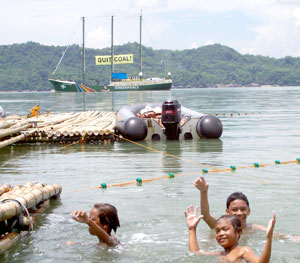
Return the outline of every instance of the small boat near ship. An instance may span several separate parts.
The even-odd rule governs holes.
[[[125,106],[120,109],[117,113],[116,120],[116,134],[120,134],[125,138],[132,141],[149,140],[159,140],[164,138],[168,140],[175,140],[201,138],[216,139],[222,135],[223,129],[221,120],[215,116],[203,114],[187,108],[180,105],[179,100],[167,99],[162,104],[154,103],[144,103]]]
[[[88,92],[123,91],[132,91],[155,90],[170,90],[172,86],[171,74],[169,71],[167,78],[154,77],[148,78],[143,78],[142,65],[142,37],[141,39],[142,31],[141,32],[142,24],[142,14],[140,17],[140,39],[139,62],[140,66],[139,71],[139,76],[128,77],[126,73],[114,73],[114,63],[116,64],[119,56],[114,56],[113,35],[113,16],[111,21],[112,25],[112,30],[111,35],[112,40],[111,51],[111,56],[105,56],[111,65],[111,80],[106,83],[102,85],[90,81],[90,83],[85,81],[85,54],[84,33],[85,21],[84,17],[82,18],[83,26],[82,64],[82,79],[80,84],[75,81],[69,80],[65,80],[50,78],[48,79],[53,86],[56,92]],[[52,74],[53,76],[57,69],[62,59],[61,58],[56,68]],[[132,63],[133,61],[133,54],[132,56]],[[64,51],[63,55],[66,53]]]

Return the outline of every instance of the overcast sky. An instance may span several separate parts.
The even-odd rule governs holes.
[[[143,45],[157,49],[166,49],[179,50],[195,48],[210,44],[217,43],[228,46],[243,54],[253,54],[279,58],[286,56],[300,56],[300,0],[1,0],[0,31],[0,45],[4,45],[32,41],[47,45],[66,45],[74,43],[81,45],[81,17],[86,17],[86,46],[93,48],[110,47],[111,16],[114,15],[114,44],[123,44],[129,42],[139,41],[139,20],[140,10],[143,9]]]

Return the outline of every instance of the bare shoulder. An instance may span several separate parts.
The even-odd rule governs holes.
[[[253,248],[251,248],[247,246],[243,246],[242,249],[243,253],[242,254],[242,258],[250,262],[257,263],[255,262],[259,262],[259,257],[255,255],[255,254],[252,249]]]
[[[247,246],[243,246],[242,249],[243,252],[246,253],[254,253],[251,247]]]

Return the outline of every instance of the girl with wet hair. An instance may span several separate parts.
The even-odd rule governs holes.
[[[88,225],[89,233],[97,236],[100,243],[105,243],[106,245],[114,247],[120,243],[118,239],[114,236],[110,234],[113,229],[116,234],[117,229],[120,225],[117,210],[114,206],[106,203],[96,203],[88,215],[85,211],[77,210],[71,213],[72,218],[80,223],[84,223]]]

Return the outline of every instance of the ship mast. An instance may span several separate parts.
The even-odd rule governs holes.
[[[140,22],[140,43],[139,54],[140,68],[139,72],[139,76],[141,79],[143,74],[142,71],[142,11],[141,9]]]
[[[114,71],[114,63],[113,59],[114,57],[114,51],[113,36],[113,15],[111,18],[111,81],[112,79],[112,75]]]
[[[86,83],[85,82],[85,17],[82,17],[82,30],[83,36],[82,51],[82,84]]]

